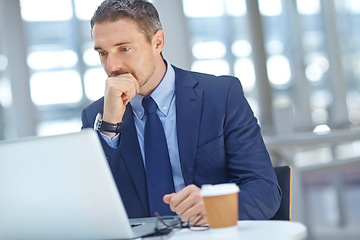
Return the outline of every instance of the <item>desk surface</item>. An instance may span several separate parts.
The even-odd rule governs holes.
[[[236,227],[225,228],[221,229],[211,229],[204,231],[191,231],[187,229],[182,230],[174,233],[170,238],[172,240],[184,239],[189,240],[204,240],[223,239],[232,240],[232,239],[245,240],[301,240],[305,239],[307,235],[307,231],[306,227],[302,224],[297,222],[287,221],[276,221],[272,220],[270,221],[239,221]]]

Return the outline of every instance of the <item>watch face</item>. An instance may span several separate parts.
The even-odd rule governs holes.
[[[101,126],[102,120],[102,114],[100,113],[98,113],[95,120],[94,125],[94,130],[99,131]]]

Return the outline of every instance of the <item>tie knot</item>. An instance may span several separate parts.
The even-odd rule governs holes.
[[[156,113],[157,108],[157,104],[156,103],[153,99],[152,97],[144,97],[142,101],[142,104],[144,108],[146,116],[147,115],[148,115]]]

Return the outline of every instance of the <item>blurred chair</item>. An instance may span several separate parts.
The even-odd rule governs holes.
[[[270,220],[291,220],[291,202],[292,180],[292,171],[291,166],[282,166],[278,167],[274,167],[275,173],[277,177],[278,182],[282,192],[282,194],[280,206],[278,210],[275,214]]]

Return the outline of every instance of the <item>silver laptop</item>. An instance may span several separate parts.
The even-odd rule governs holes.
[[[155,218],[136,220],[137,226],[132,228],[114,181],[97,134],[91,129],[75,133],[46,137],[37,137],[27,138],[15,141],[0,142],[0,239],[125,239],[136,238],[154,232]]]

